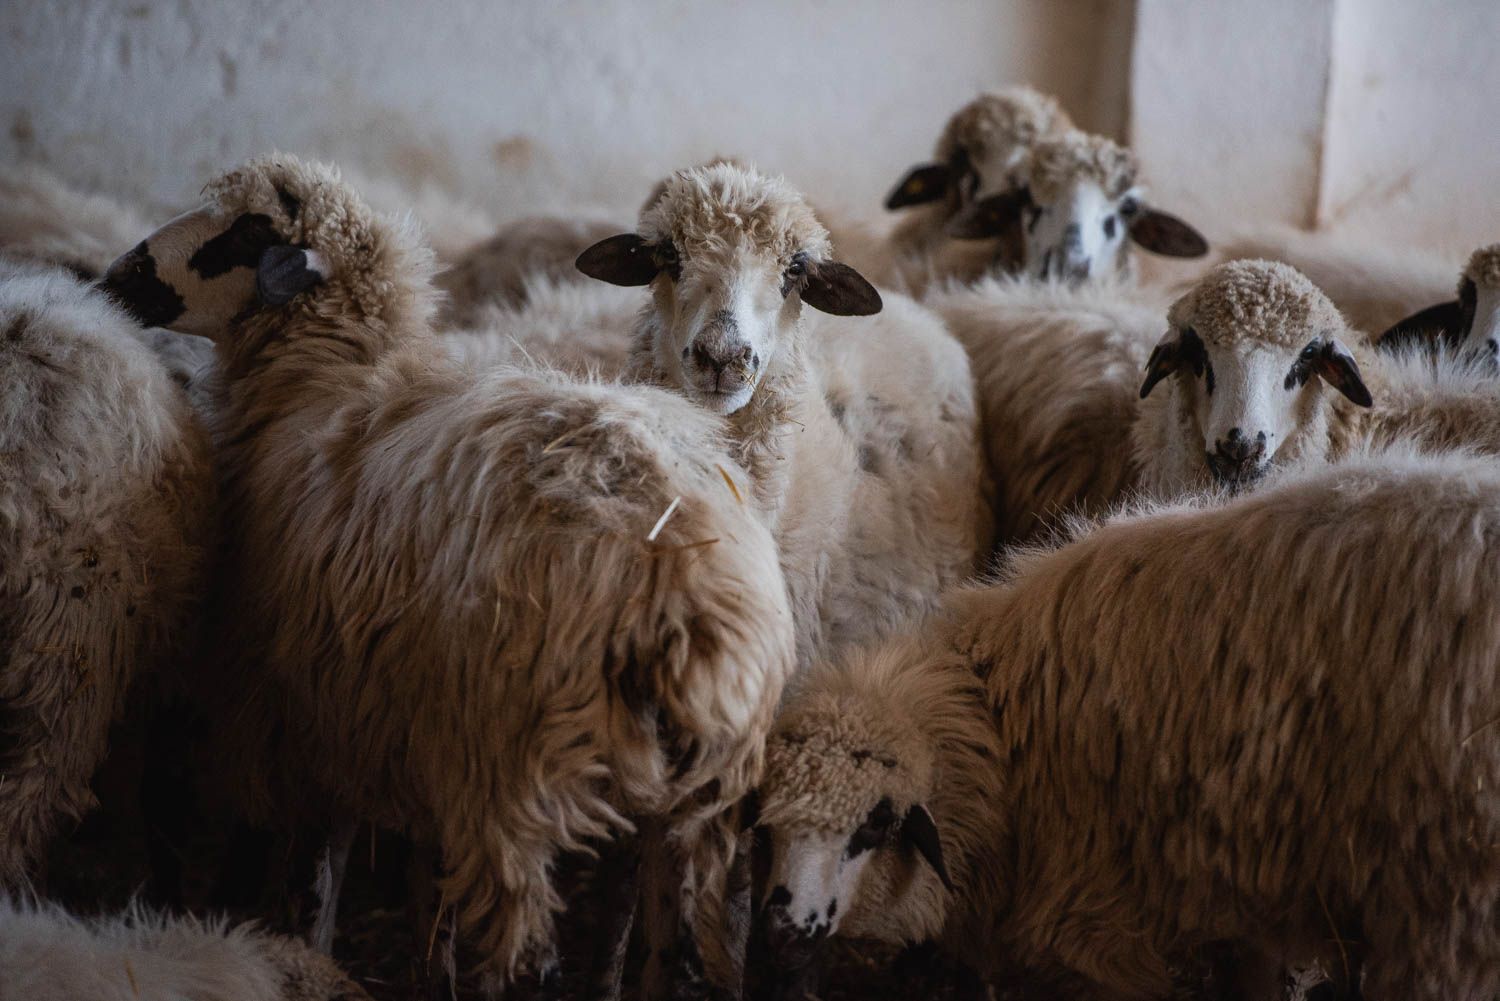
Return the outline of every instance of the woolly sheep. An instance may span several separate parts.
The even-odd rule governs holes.
[[[945,229],[952,218],[972,202],[1013,191],[1027,183],[1024,171],[1030,149],[1038,140],[1072,130],[1072,123],[1055,98],[1022,85],[980,95],[951,115],[936,143],[933,162],[914,166],[893,189],[885,203],[888,210],[911,209],[889,234],[875,235],[854,227],[837,227],[834,243],[851,263],[883,285],[920,292],[933,280],[953,277],[965,281],[976,279],[997,265],[1004,270],[1020,262],[1014,233],[1003,234],[998,242],[953,241]]]
[[[1000,584],[958,593],[925,637],[900,639],[817,670],[790,696],[768,745],[760,822],[770,838],[770,875],[762,895],[764,942],[786,981],[835,933],[908,942],[934,937],[996,978],[1020,974],[1064,995],[1115,998],[1165,997],[1169,964],[1210,943],[1231,943],[1243,978],[1238,996],[1277,998],[1285,964],[1312,965],[1357,977],[1366,999],[1491,997],[1500,986],[1500,866],[1492,847],[1499,840],[1500,686],[1492,654],[1500,638],[1500,471],[1462,456],[1382,456],[1302,474],[1224,504],[1167,506],[1114,520],[1060,550],[1019,555]]]
[[[59,822],[81,816],[95,801],[89,785],[132,681],[169,667],[187,652],[204,580],[213,484],[207,440],[186,399],[143,345],[127,315],[62,268],[0,259],[0,707],[4,749],[0,756],[0,889],[22,887]]]
[[[1132,490],[1137,478],[1131,436],[1142,369],[1161,331],[1163,311],[1139,290],[1106,280],[1076,287],[1013,278],[989,278],[968,287],[956,287],[930,293],[925,303],[940,315],[967,350],[974,376],[986,451],[997,494],[995,512],[998,541],[1023,541],[1054,526],[1071,511],[1102,511]]]
[[[1218,483],[1234,487],[1249,486],[1274,465],[1335,459],[1363,446],[1412,441],[1430,448],[1466,445],[1491,454],[1500,453],[1500,389],[1474,361],[1444,352],[1433,358],[1418,350],[1389,355],[1376,352],[1365,336],[1349,330],[1329,299],[1294,268],[1277,262],[1239,261],[1217,266],[1169,309],[1169,330],[1152,352],[1133,438],[1144,490],[1161,496]]]
[[[1429,337],[1439,337],[1446,346],[1461,353],[1471,353],[1483,360],[1494,362],[1500,349],[1500,244],[1493,244],[1474,251],[1460,274],[1456,298],[1424,309],[1400,321],[1381,335],[1379,344],[1383,347],[1412,342],[1423,343]]]
[[[137,1001],[141,999],[190,999],[194,1001],[368,1001],[368,994],[328,960],[289,938],[261,933],[248,924],[229,929],[224,922],[159,916],[133,906],[122,914],[83,921],[54,906],[23,906],[0,898],[0,997],[30,1001]]]
[[[637,231],[603,240],[578,259],[584,273],[621,286],[651,286],[652,306],[640,314],[631,377],[674,388],[706,409],[725,416],[736,457],[752,476],[754,497],[778,540],[799,634],[799,658],[883,632],[928,609],[942,588],[971,574],[989,543],[987,500],[970,371],[962,349],[934,315],[904,296],[878,294],[856,271],[832,259],[828,234],[800,194],[784,181],[734,163],[718,162],[677,172],[642,213]]]
[[[502,368],[483,375],[449,362],[431,324],[430,258],[406,232],[372,213],[326,168],[278,155],[230,172],[207,185],[208,206],[171,222],[110,268],[106,283],[145,320],[214,337],[225,384],[218,403],[228,551],[230,660],[213,680],[247,762],[295,761],[299,771],[246,784],[262,816],[300,808],[277,783],[317,789],[330,814],[407,830],[441,849],[443,897],[473,934],[484,965],[503,979],[523,968],[552,968],[552,914],[562,905],[550,877],[558,853],[627,827],[631,818],[661,818],[685,898],[720,879],[733,838],[716,826],[758,774],[765,732],[792,661],[792,623],[772,541],[743,497],[751,488],[721,449],[717,422],[683,400],[655,389],[610,387]]]
[[[1275,227],[1238,237],[1224,248],[1224,259],[1260,259],[1280,261],[1300,271],[1329,297],[1355,329],[1375,336],[1407,315],[1450,294],[1458,264],[1445,255],[1361,241],[1326,233],[1311,233],[1290,227]]]
[[[65,267],[84,280],[96,279],[114,258],[148,228],[137,208],[105,195],[78,190],[39,164],[19,164],[0,168],[0,252],[12,258],[33,260]]]
[[[1197,231],[1181,220],[1149,205],[1138,182],[1136,161],[1132,153],[1105,137],[1076,131],[1040,141],[1031,149],[1025,168],[1026,186],[973,201],[949,221],[946,232],[954,238],[988,240],[1019,231],[1022,251],[1017,271],[1030,277],[1074,283],[1108,275],[1132,275],[1131,242],[1157,254],[1174,257],[1199,258],[1208,252],[1208,244]]]

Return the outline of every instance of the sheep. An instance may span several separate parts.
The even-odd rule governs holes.
[[[330,168],[277,154],[224,174],[205,187],[209,203],[158,230],[108,269],[104,284],[143,321],[214,338],[223,382],[216,408],[227,549],[222,617],[231,656],[208,685],[227,707],[223,727],[253,772],[243,784],[249,810],[264,818],[301,810],[407,830],[440,850],[442,895],[474,938],[484,969],[503,981],[524,969],[555,970],[552,918],[561,905],[550,876],[557,854],[655,817],[683,888],[683,925],[697,931],[693,895],[719,880],[733,832],[720,836],[721,822],[758,773],[765,731],[792,663],[792,621],[772,539],[744,497],[751,488],[722,449],[718,422],[684,400],[656,389],[610,386],[506,368],[481,373],[450,361],[432,325],[431,258],[407,230],[369,211]],[[295,761],[296,771],[254,765]]]
[[[1047,531],[1069,512],[1100,511],[1130,493],[1138,477],[1131,437],[1141,372],[1161,330],[1164,306],[1159,307],[1141,289],[1103,280],[1075,288],[1007,276],[931,292],[924,303],[940,315],[967,350],[974,376],[986,451],[997,494],[995,509],[997,541],[1015,543]]]
[[[1063,995],[1114,998],[1165,997],[1170,964],[1213,942],[1234,945],[1244,997],[1278,997],[1283,964],[1319,964],[1372,999],[1490,997],[1500,988],[1500,868],[1492,847],[1499,841],[1500,687],[1492,653],[1500,639],[1500,470],[1464,455],[1382,455],[1296,473],[1226,503],[1165,505],[1117,518],[1055,551],[1022,552],[996,585],[959,591],[924,635],[899,638],[812,671],[789,697],[769,742],[759,821],[771,847],[759,935],[785,985],[833,934],[909,942],[935,937],[995,979],[1019,973]]]
[[[834,241],[852,264],[881,284],[921,292],[932,280],[952,277],[966,282],[982,276],[998,263],[1004,268],[1015,264],[1020,250],[1014,233],[1002,234],[999,243],[954,242],[946,233],[946,224],[971,202],[1019,189],[1026,183],[1024,170],[1030,149],[1038,140],[1072,130],[1072,122],[1055,98],[1021,85],[981,94],[949,117],[935,146],[933,161],[913,167],[898,183],[884,202],[889,211],[912,209],[889,234],[873,234],[856,227],[837,227]]]
[[[111,723],[121,715],[130,685],[154,673],[165,678],[188,652],[205,577],[213,504],[213,477],[206,434],[168,374],[140,342],[130,317],[63,267],[0,259],[0,691],[0,890],[17,890],[40,880],[40,855],[61,821],[78,818],[95,803],[89,782],[105,754]]]
[[[1418,348],[1391,355],[1379,354],[1365,336],[1349,330],[1329,299],[1298,271],[1279,262],[1237,261],[1215,267],[1168,311],[1168,330],[1153,351],[1140,393],[1142,400],[1132,434],[1142,489],[1160,497],[1217,483],[1237,489],[1251,486],[1274,465],[1333,460],[1367,445],[1380,446],[1407,441],[1433,449],[1465,445],[1489,454],[1500,454],[1500,389],[1479,361],[1445,352],[1433,357]],[[1165,380],[1165,393],[1151,394]]]
[[[63,266],[85,281],[97,278],[107,265],[146,228],[138,208],[106,195],[79,191],[39,164],[19,164],[0,168],[0,252],[14,259],[27,259]]]
[[[137,999],[190,999],[194,1001],[368,1001],[369,995],[329,960],[291,939],[259,932],[251,924],[228,928],[223,921],[159,916],[133,905],[121,914],[83,921],[54,906],[22,906],[0,897],[0,997],[33,1001],[133,1001]]]
[[[816,652],[881,633],[930,608],[942,588],[971,574],[989,546],[989,514],[971,377],[963,351],[938,318],[905,296],[880,294],[853,269],[834,260],[827,233],[803,198],[786,181],[734,163],[718,161],[676,172],[642,212],[637,231],[605,239],[579,257],[578,268],[593,277],[622,286],[650,286],[652,298],[637,324],[629,378],[672,388],[726,420],[736,459],[752,475],[754,497],[778,540],[798,631],[798,662],[806,663]]]
[[[955,239],[988,240],[1019,231],[1022,250],[1016,271],[1035,278],[1060,280],[1072,284],[1109,275],[1133,275],[1131,242],[1161,256],[1197,258],[1208,253],[1208,242],[1186,222],[1149,205],[1137,180],[1138,168],[1132,153],[1105,137],[1078,131],[1040,141],[1031,148],[1024,170],[1026,186],[972,201],[948,221],[945,231]]]
[[[1431,306],[1403,319],[1382,333],[1378,341],[1383,348],[1414,342],[1424,344],[1429,337],[1440,337],[1447,346],[1462,353],[1473,353],[1483,359],[1493,362],[1500,347],[1500,244],[1493,244],[1474,251],[1460,274],[1456,298]]]
[[[1330,233],[1302,231],[1285,225],[1256,231],[1229,241],[1223,249],[1224,259],[1263,259],[1283,262],[1302,272],[1330,298],[1354,328],[1374,336],[1411,313],[1450,294],[1457,263],[1444,255],[1396,246],[1381,246]]]
[[[488,304],[524,306],[528,299],[528,282],[539,276],[558,282],[580,279],[573,262],[584,249],[619,231],[620,226],[600,221],[547,217],[525,218],[502,227],[493,237],[459,255],[450,268],[438,274],[435,285],[449,296],[438,318],[442,327],[474,327]]]

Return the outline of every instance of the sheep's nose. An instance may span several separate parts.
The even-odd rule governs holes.
[[[692,358],[699,367],[710,370],[717,376],[723,375],[726,369],[734,367],[744,371],[753,371],[758,365],[758,357],[749,345],[720,347],[698,343],[692,349]]]
[[[1266,434],[1260,431],[1252,440],[1236,427],[1216,442],[1214,451],[1208,454],[1207,459],[1210,471],[1218,481],[1232,486],[1247,482],[1257,477],[1261,471],[1266,451]]]

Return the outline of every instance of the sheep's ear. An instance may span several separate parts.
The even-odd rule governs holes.
[[[1170,214],[1143,206],[1129,222],[1129,233],[1132,240],[1144,249],[1160,255],[1183,258],[1201,257],[1209,251],[1209,244],[1197,230],[1184,221]]]
[[[1197,372],[1202,373],[1202,343],[1194,331],[1171,329],[1161,338],[1153,350],[1147,362],[1145,379],[1138,396],[1143,399],[1148,397],[1154,387],[1167,376],[1177,371],[1185,364],[1192,364]]]
[[[590,277],[620,286],[641,286],[649,284],[656,276],[659,269],[645,240],[636,233],[616,235],[601,241],[588,248],[577,258],[575,265],[579,271]]]
[[[879,313],[883,305],[879,292],[852,267],[835,261],[824,261],[808,263],[806,280],[801,292],[803,302],[825,313],[844,316],[863,316]]]
[[[920,804],[914,804],[906,813],[901,826],[901,835],[905,843],[915,849],[929,864],[950,893],[956,891],[948,872],[943,857],[941,843],[937,827],[930,813]]]
[[[1020,222],[1022,210],[1030,203],[1029,190],[1023,187],[979,200],[966,207],[952,217],[945,226],[947,236],[957,239],[987,239],[1001,236]]]
[[[1334,337],[1325,340],[1313,363],[1313,369],[1320,378],[1358,406],[1369,408],[1372,404],[1372,396],[1364,384],[1355,359],[1345,346]]]
[[[933,163],[913,167],[886,199],[885,206],[888,210],[897,210],[909,206],[933,202],[945,198],[951,179],[951,169],[947,164]]]
[[[1455,299],[1428,307],[1403,319],[1382,333],[1377,340],[1382,347],[1390,347],[1408,343],[1428,343],[1435,339],[1434,335],[1456,342],[1467,336],[1465,312],[1459,300]]]
[[[257,267],[256,278],[257,293],[262,304],[273,306],[283,305],[302,292],[325,280],[330,270],[325,258],[317,252],[287,245],[277,245],[268,248],[261,253]]]

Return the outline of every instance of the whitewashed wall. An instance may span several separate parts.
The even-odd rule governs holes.
[[[391,0],[112,2],[108,0],[13,0],[0,4],[0,156],[26,155],[46,160],[77,182],[180,202],[221,166],[274,147],[354,162],[370,172],[470,193],[505,211],[582,201],[631,210],[661,173],[720,152],[743,155],[792,177],[822,201],[850,209],[874,209],[905,167],[927,155],[945,116],[982,88],[1025,79],[1056,93],[1090,126],[1118,134],[1122,125],[1131,0],[926,0],[759,0],[743,3],[705,3],[694,0],[550,0],[539,2]]]

